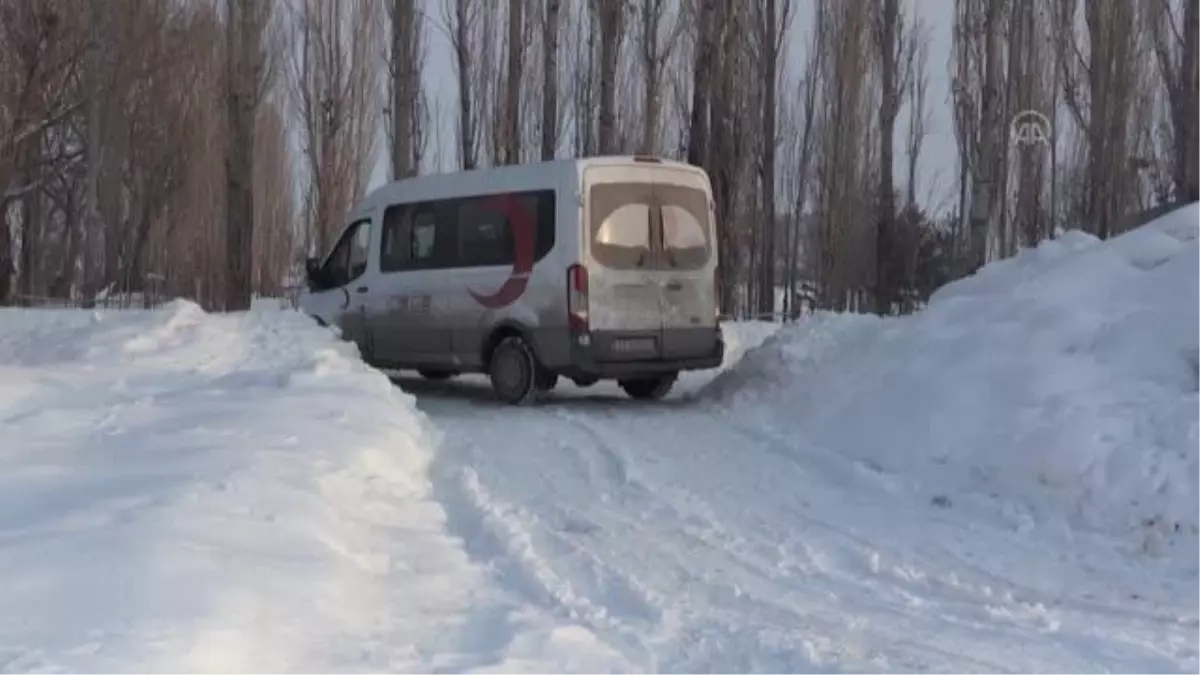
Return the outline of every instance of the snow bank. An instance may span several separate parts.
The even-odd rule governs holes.
[[[447,619],[472,603],[478,575],[457,543],[444,534],[442,509],[431,500],[426,468],[438,439],[409,397],[359,360],[354,348],[295,312],[265,311],[215,317],[184,301],[153,311],[0,310],[0,670],[95,671],[424,670],[435,666],[416,645],[440,644]]]
[[[1076,231],[993,265],[936,293],[926,311],[904,318],[819,314],[783,330],[744,357],[736,368],[715,379],[707,393],[768,432],[792,444],[813,443],[890,471],[905,472],[948,505],[966,494],[996,501],[1018,532],[1046,523],[1128,534],[1140,549],[1158,553],[1171,546],[1194,567],[1197,524],[1198,438],[1198,208],[1194,204],[1107,243]]]
[[[782,324],[776,322],[750,320],[725,322],[721,326],[722,334],[725,344],[725,354],[722,367],[727,368],[739,362],[745,353],[758,347],[767,339],[778,331]]]

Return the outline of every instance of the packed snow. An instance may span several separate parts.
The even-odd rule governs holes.
[[[1137,233],[1104,244],[1075,232],[942,290],[925,312],[905,319],[818,315],[772,333],[763,325],[727,325],[728,371],[711,383],[693,374],[661,405],[635,404],[607,383],[582,390],[561,385],[554,398],[536,409],[516,410],[492,404],[482,377],[436,386],[411,377],[399,378],[446,435],[433,467],[437,495],[477,559],[494,566],[509,586],[568,621],[580,622],[622,654],[622,669],[644,671],[1196,671],[1197,659],[1196,427],[1197,211],[1192,207]]]
[[[926,310],[907,318],[882,320],[872,316],[819,314],[778,335],[712,384],[708,393],[720,395],[769,435],[813,445],[916,478],[931,497],[1000,499],[1018,534],[1036,526],[1097,528],[1123,535],[1127,544],[1156,555],[1173,551],[1190,564],[1196,562],[1200,465],[1198,424],[1198,316],[1197,209],[1194,205],[1106,243],[1076,230],[937,291]]]
[[[158,311],[0,310],[0,671],[226,671],[460,670],[501,659],[484,650],[483,633],[502,630],[509,612],[488,590],[486,571],[472,563],[446,529],[443,509],[432,500],[428,469],[440,437],[407,395],[360,361],[354,348],[295,312],[261,311],[231,316],[210,316],[191,303],[178,302]],[[570,636],[530,618],[525,625],[546,660],[564,640],[564,668],[574,663]]]
[[[534,672],[821,671],[1198,671],[1197,557],[1197,210],[1192,207],[1109,243],[1074,232],[943,289],[920,315],[896,319],[818,314],[794,324],[727,323],[724,372],[687,373],[667,401],[629,401],[612,382],[581,389],[563,382],[548,400],[522,409],[497,404],[479,375],[439,383],[371,370],[334,333],[295,313],[261,305],[249,313],[217,317],[183,301],[154,311],[0,310],[0,671],[315,671]]]

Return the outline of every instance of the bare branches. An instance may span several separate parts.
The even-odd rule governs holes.
[[[640,152],[683,158],[708,170],[715,196],[722,310],[732,313],[772,313],[781,283],[789,304],[805,280],[818,282],[826,308],[907,307],[919,266],[913,257],[941,236],[921,228],[955,208],[964,236],[969,215],[975,264],[1049,236],[1063,220],[1112,234],[1131,210],[1197,195],[1197,0],[1091,3],[1074,0],[955,0],[950,109],[959,156],[959,190],[949,203],[931,203],[921,160],[932,114],[922,13],[938,10],[920,3],[902,17],[899,0],[587,0],[444,0],[432,28],[446,33],[458,87],[444,101],[421,81],[432,50],[421,0],[4,0],[0,10],[0,303],[32,290],[88,297],[105,292],[136,292],[155,279],[212,307],[244,307],[249,288],[276,292],[294,268],[291,249],[326,249],[378,160],[375,146],[383,130],[392,178],[411,176],[445,158],[463,168],[572,154]],[[1048,152],[1009,144],[1006,124],[1018,109],[1035,109],[1062,123]],[[815,26],[792,28],[792,16],[811,7]],[[299,137],[293,178],[288,135]],[[893,163],[907,175],[898,191]],[[788,58],[802,40],[806,57]],[[457,118],[443,132],[443,111]],[[389,87],[378,81],[384,63]]]
[[[918,19],[914,24],[910,32],[911,37],[905,59],[908,76],[904,93],[907,98],[909,110],[906,138],[906,157],[908,162],[906,207],[915,208],[917,203],[917,174],[920,154],[927,131],[928,112],[926,102],[929,81],[928,74],[928,62],[929,40],[925,25]]]
[[[416,0],[387,0],[391,34],[388,68],[391,93],[390,110],[391,117],[390,136],[391,171],[393,179],[402,179],[418,174],[424,149],[423,124],[426,101],[424,96],[421,79],[426,54],[423,41],[423,18],[416,5]]]
[[[472,49],[472,39],[475,34],[480,0],[448,0],[443,6],[445,24],[454,55],[454,63],[458,88],[458,114],[459,166],[465,170],[474,169],[478,161],[479,136],[478,111],[482,106],[476,99],[477,68]]]
[[[599,70],[599,84],[598,149],[600,154],[615,154],[617,150],[617,128],[616,111],[617,69],[623,37],[626,9],[624,0],[590,0],[590,6],[596,17],[600,43]]]
[[[638,0],[634,9],[638,27],[636,42],[638,59],[642,72],[643,94],[642,126],[638,148],[642,154],[658,154],[663,102],[662,93],[664,88],[663,75],[667,63],[673,53],[687,24],[677,15],[674,20],[663,24],[670,18],[666,12],[665,0]]]
[[[376,0],[356,0],[330,4],[321,0],[303,0],[294,10],[295,34],[299,42],[292,49],[292,84],[293,102],[300,117],[309,173],[305,199],[308,240],[319,250],[327,250],[342,225],[343,215],[365,189],[377,138],[378,107],[378,71],[375,53],[381,37],[377,18],[380,7]]]
[[[1183,0],[1181,16],[1177,17],[1168,0],[1152,0],[1143,5],[1145,26],[1153,46],[1155,58],[1167,97],[1171,136],[1170,150],[1172,187],[1175,199],[1192,200],[1200,198],[1200,171],[1197,166],[1198,110],[1198,50],[1200,43],[1200,0]]]
[[[541,159],[546,162],[555,158],[558,144],[559,114],[559,89],[558,84],[559,34],[561,22],[561,0],[545,0],[545,9],[542,19],[542,48],[543,52],[542,71],[542,96],[540,150]]]

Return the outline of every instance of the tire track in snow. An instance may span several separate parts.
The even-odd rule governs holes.
[[[817,612],[795,613],[794,607],[813,603],[818,597],[802,586],[813,581],[838,590],[816,604],[832,615],[849,610],[856,616],[893,616],[899,625],[910,619],[913,607],[944,605],[948,600],[962,620],[991,618],[993,622],[974,621],[975,628],[997,630],[993,620],[1002,616],[1018,630],[1024,625],[1037,631],[1055,625],[1055,619],[1042,608],[991,596],[992,609],[978,610],[979,593],[953,600],[944,596],[922,600],[919,594],[932,588],[910,588],[910,580],[892,571],[905,563],[862,532],[817,517],[803,508],[794,512],[801,522],[822,527],[833,537],[817,537],[825,550],[814,551],[811,546],[777,546],[772,557],[762,544],[722,527],[709,506],[702,521],[706,530],[696,538],[707,547],[702,556],[724,571],[717,577],[707,573],[692,577],[695,587],[705,587],[706,599],[713,607],[742,607],[738,621],[728,622],[704,612],[694,616],[692,630],[721,625],[731,635],[745,632],[738,622],[749,620],[752,626],[762,617],[776,616],[775,625],[819,626],[819,634],[838,634],[837,624],[817,619]],[[837,467],[837,457],[824,456],[811,467],[767,434],[749,432],[737,425],[725,425],[723,447],[764,449],[786,462],[788,473],[798,472],[814,485],[837,476],[836,486],[819,491],[825,494],[852,494],[884,480],[894,493],[896,485],[872,467],[846,461]],[[590,414],[563,415],[601,440],[602,448],[638,447],[633,442],[640,439],[645,448],[666,448],[661,439],[639,427],[639,423],[655,424],[636,414],[624,416],[619,426]],[[1001,670],[1002,659],[988,661],[948,643],[938,650],[943,661],[951,660],[968,669]],[[663,504],[670,502],[680,533],[690,529],[687,512],[673,503],[674,485],[655,483],[647,489]],[[864,652],[845,652],[842,645],[826,642],[823,648],[806,653],[809,660],[825,655],[872,663],[876,657]],[[679,640],[678,658],[691,663],[684,639]],[[740,667],[738,661],[719,661],[729,656],[708,655],[731,668]],[[785,651],[778,656],[791,667],[795,655]],[[705,432],[697,416],[684,423]],[[911,663],[924,663],[919,653],[908,654]],[[1011,640],[1020,641],[1020,633],[1012,633]],[[934,637],[923,648],[933,648]],[[818,497],[809,490],[808,498]],[[667,515],[661,507],[658,516]]]
[[[559,408],[554,415],[571,426],[573,440],[581,434],[587,441],[566,444],[585,466],[595,467],[602,480],[593,484],[602,502],[616,502],[611,506],[627,509],[618,519],[632,527],[642,527],[646,521],[666,517],[684,524],[683,532],[699,543],[711,545],[714,536],[724,536],[716,522],[710,509],[692,494],[679,491],[673,486],[660,484],[650,485],[629,453],[621,449],[637,441],[614,429],[623,424],[630,424],[631,419],[622,419],[609,410],[602,414],[573,412]],[[614,518],[619,515],[616,510],[608,510],[605,515]]]
[[[971,522],[964,503],[939,511],[913,479],[753,425],[754,419],[732,419],[707,398],[682,389],[667,406],[634,404],[564,387],[539,407],[515,411],[462,400],[443,405],[435,418],[460,447],[452,461],[469,470],[483,491],[469,509],[481,514],[491,508],[502,514],[481,559],[523,575],[522,597],[563,617],[575,616],[642,671],[956,670],[1001,672],[1011,670],[1124,668],[1146,655],[1154,639],[1113,619],[1044,600],[1054,596],[1006,579],[1036,578],[996,561],[993,579],[977,564],[991,559],[1006,533],[993,522]],[[632,611],[639,596],[653,612]],[[503,436],[513,444],[487,443]]]
[[[728,556],[726,564],[755,575],[770,576],[772,570],[791,565],[797,569],[812,569],[813,561],[809,556],[798,562],[777,547],[770,547],[781,556],[769,563],[751,559],[764,557],[750,540],[724,527],[710,505],[694,493],[674,484],[660,482],[650,485],[641,475],[629,454],[616,448],[631,446],[638,433],[619,431],[619,424],[607,424],[610,416],[598,421],[594,415],[558,412],[558,416],[582,430],[595,440],[594,449],[607,463],[621,467],[611,473],[620,478],[616,490],[627,494],[633,491],[641,500],[628,500],[620,506],[634,507],[625,520],[631,527],[645,527],[647,523],[674,522],[679,524],[678,530],[672,533],[694,550],[699,549],[710,555],[715,551]],[[633,414],[623,421],[627,426],[635,422],[650,422],[645,418]],[[669,452],[670,448],[664,444],[651,442],[652,446]],[[617,514],[605,513],[615,519]],[[635,485],[635,490],[623,489]]]
[[[460,490],[478,525],[468,530],[453,527],[478,546],[482,536],[491,542],[472,555],[497,569],[500,577],[532,602],[570,620],[582,623],[622,652],[642,670],[796,670],[838,667],[856,663],[868,669],[886,668],[888,660],[870,644],[887,643],[874,625],[848,623],[843,613],[852,608],[850,616],[880,615],[880,603],[861,603],[879,592],[878,583],[863,583],[870,565],[870,542],[860,537],[850,558],[841,547],[825,551],[758,542],[725,529],[709,504],[675,482],[649,482],[624,449],[639,441],[645,450],[670,453],[661,431],[646,432],[661,422],[639,410],[617,417],[606,411],[554,411],[554,444],[517,444],[524,449],[568,453],[582,477],[553,473],[562,465],[522,454],[520,461],[549,474],[543,480],[570,485],[553,500],[539,502],[536,514],[506,502],[487,489],[473,466],[484,458],[477,445],[461,456]],[[997,665],[954,650],[950,642],[939,659],[969,670],[1004,670]],[[661,619],[636,622],[628,594],[612,588],[628,589],[654,607]],[[889,655],[911,665],[927,662],[920,651],[899,650]],[[745,435],[723,431],[727,447],[747,447]],[[714,424],[690,412],[688,421],[708,432]],[[578,511],[572,505],[591,496],[594,508]],[[568,495],[580,478],[588,494]],[[652,532],[651,539],[637,538],[638,528]],[[471,433],[458,438],[471,442]]]
[[[563,447],[576,455],[588,470],[591,477],[599,474],[602,484],[597,484],[596,488],[603,491],[604,498],[619,497],[623,494],[633,493],[640,496],[646,493],[646,486],[639,480],[635,469],[631,474],[631,467],[627,456],[609,446],[600,435],[589,425],[582,422],[582,417],[559,408],[555,410],[555,416],[579,429],[590,443],[560,442]]]
[[[640,589],[615,577],[584,547],[573,541],[577,537],[587,537],[598,525],[560,512],[557,526],[493,495],[482,483],[471,463],[471,456],[481,449],[472,444],[452,446],[448,457],[436,461],[432,472],[435,496],[447,513],[449,530],[463,541],[469,556],[490,571],[500,587],[512,590],[523,601],[584,628],[601,642],[615,648],[627,658],[644,663],[648,657],[640,639],[660,618],[657,607]],[[584,576],[561,574],[550,561],[558,557],[583,558],[578,564],[591,572],[592,582],[583,584]]]
[[[651,515],[655,527],[667,520],[680,526],[666,540],[658,541],[653,553],[678,562],[665,577],[677,584],[669,597],[687,607],[685,621],[675,620],[674,630],[658,639],[659,649],[667,655],[657,667],[666,665],[668,670],[722,669],[727,670],[761,669],[763,655],[751,656],[755,652],[772,655],[767,668],[789,670],[812,667],[814,663],[827,663],[831,654],[846,656],[845,646],[805,639],[798,644],[783,626],[811,626],[812,616],[799,615],[780,598],[778,583],[794,571],[809,572],[820,568],[813,556],[791,556],[780,547],[766,547],[778,554],[774,560],[767,560],[761,546],[723,527],[709,504],[676,484],[660,483],[648,484],[636,469],[633,460],[617,448],[632,447],[636,440],[668,453],[673,449],[663,436],[661,426],[641,411],[623,417],[619,425],[589,413],[569,413],[559,410],[556,415],[595,438],[597,453],[622,469],[611,473],[622,478],[621,483],[636,483],[647,499],[636,505]],[[825,633],[838,633],[836,626],[820,620]],[[736,606],[742,610],[729,619],[721,611]],[[671,547],[684,545],[689,553],[675,555]],[[745,644],[731,649],[731,635]],[[622,574],[631,579],[634,573],[624,564]],[[644,425],[659,426],[653,433],[645,433]],[[826,603],[836,602],[836,596],[826,599]]]

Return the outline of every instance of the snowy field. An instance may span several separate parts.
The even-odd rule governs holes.
[[[1198,216],[1194,206],[1106,244],[1075,232],[941,290],[925,312],[898,320],[820,314],[793,325],[729,324],[724,372],[687,374],[669,399],[655,404],[633,403],[607,382],[582,390],[564,383],[547,402],[520,410],[497,404],[478,375],[433,384],[402,372],[389,378],[362,365],[352,348],[293,312],[266,307],[239,316],[212,316],[183,301],[155,311],[0,310],[0,672],[51,671],[939,671],[1198,671],[1198,629]]]
[[[197,306],[179,301],[157,312],[0,311],[0,671],[301,671],[467,669],[483,659],[489,627],[463,623],[492,612],[487,570],[473,563],[445,527],[444,511],[430,497],[429,467],[439,436],[405,393],[359,361],[356,350],[296,313],[273,311],[227,317],[206,315]],[[552,664],[556,626],[547,625],[537,655]],[[527,630],[535,639],[541,629],[530,620]]]

